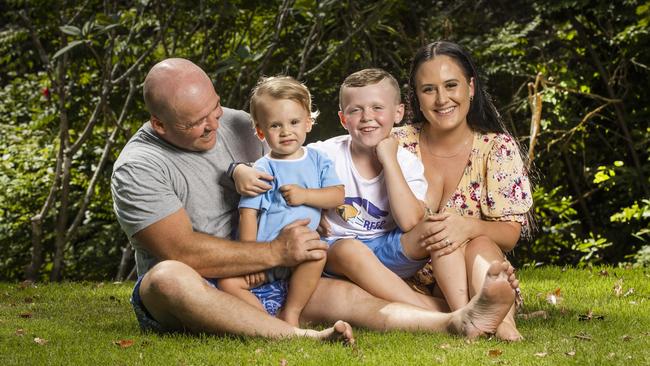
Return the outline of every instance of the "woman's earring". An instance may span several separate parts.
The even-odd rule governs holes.
[[[471,104],[473,101],[473,97],[471,94],[469,98],[470,102]]]

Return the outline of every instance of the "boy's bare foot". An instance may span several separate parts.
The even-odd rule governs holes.
[[[513,304],[515,295],[512,281],[514,278],[511,271],[511,266],[506,262],[492,262],[488,270],[482,288],[478,294],[472,298],[468,305],[458,311],[459,316],[453,324],[454,330],[472,339],[482,335],[495,333],[498,327],[503,321],[506,315]]]
[[[324,341],[333,342],[339,342],[345,345],[351,345],[355,344],[355,340],[353,334],[352,327],[346,322],[340,320],[335,323],[333,327],[321,331],[298,329],[299,335],[300,335],[317,339]]]

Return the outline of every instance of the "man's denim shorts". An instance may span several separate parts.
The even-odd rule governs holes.
[[[275,317],[284,304],[286,300],[288,289],[288,283],[285,279],[268,283],[253,289],[250,291],[260,300],[268,314]],[[135,284],[130,301],[132,305],[142,331],[151,331],[163,333],[173,331],[166,328],[156,320],[152,316],[145,307],[140,297],[139,290],[143,276],[140,276]],[[217,279],[205,279],[208,284],[216,289]]]

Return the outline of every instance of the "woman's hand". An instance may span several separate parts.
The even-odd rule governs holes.
[[[239,194],[245,196],[255,196],[265,192],[273,187],[266,181],[273,181],[274,177],[271,175],[257,170],[244,164],[238,164],[235,168],[232,174],[236,189]]]
[[[465,245],[472,239],[471,234],[471,226],[473,223],[471,218],[464,217],[454,213],[444,212],[445,213],[435,214],[427,217],[425,223],[428,227],[422,236],[425,238],[421,243],[422,247],[432,254],[435,252],[438,257],[450,254],[459,248]]]

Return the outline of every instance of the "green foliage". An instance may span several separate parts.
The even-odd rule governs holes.
[[[541,73],[542,121],[533,159],[534,193],[538,230],[533,239],[518,246],[513,260],[522,264],[565,264],[616,263],[630,260],[648,241],[648,218],[638,212],[647,212],[650,184],[650,130],[648,126],[650,102],[646,89],[650,82],[650,7],[647,2],[632,0],[619,3],[580,0],[552,2],[529,0],[516,2],[494,1],[445,2],[381,1],[364,2],[296,0],[287,2],[279,1],[164,1],[110,2],[94,0],[81,3],[70,1],[12,1],[4,3],[0,23],[0,181],[5,189],[0,194],[0,244],[5,249],[0,256],[0,277],[17,279],[31,259],[32,219],[41,210],[54,182],[57,158],[62,143],[78,140],[102,97],[107,75],[129,74],[109,86],[100,118],[70,163],[69,205],[62,209],[60,189],[42,224],[46,264],[41,274],[51,268],[59,218],[67,214],[66,228],[81,211],[82,221],[65,246],[63,278],[107,278],[113,276],[126,240],[113,217],[109,189],[111,165],[126,140],[147,118],[138,88],[124,115],[106,164],[102,167],[86,208],[83,203],[109,137],[114,130],[131,83],[140,85],[151,65],[167,56],[189,57],[210,74],[225,106],[246,109],[248,93],[260,75],[289,74],[308,84],[321,115],[309,141],[343,133],[336,114],[338,85],[347,74],[365,67],[383,67],[405,83],[410,59],[419,45],[438,38],[461,42],[472,52],[486,79],[488,87],[510,129],[526,149],[531,117],[528,86]],[[63,77],[65,104],[55,81]],[[67,116],[68,127],[62,127],[61,116]],[[61,75],[56,65],[68,65]],[[41,42],[42,50],[37,48],[33,35]]]

